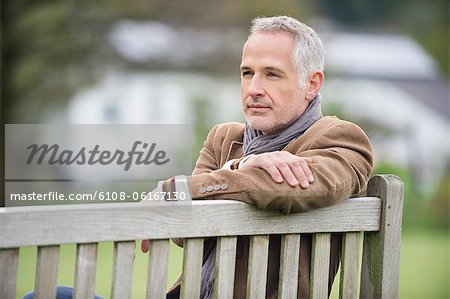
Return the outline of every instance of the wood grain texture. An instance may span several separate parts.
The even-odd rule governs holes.
[[[221,237],[217,239],[216,258],[215,279],[214,298],[219,299],[233,299],[235,268],[236,255],[237,237]]]
[[[56,286],[58,269],[59,253],[59,246],[57,245],[55,246],[42,246],[38,247],[37,256],[36,274],[35,285],[35,293],[34,297],[37,299],[56,298]]]
[[[113,271],[112,276],[112,284],[111,299],[126,299],[131,298],[132,282],[133,266],[134,256],[135,240],[130,242],[115,242],[114,245]]]
[[[353,298],[357,298],[358,296],[357,290],[359,281],[358,273],[359,267],[359,255],[360,239],[361,233],[357,232],[351,232],[344,234],[343,238],[340,280],[339,297],[340,299]]]
[[[328,233],[318,233],[313,236],[313,240],[311,257],[310,288],[310,299],[323,299],[328,298],[329,265],[330,259],[330,245],[331,235]]]
[[[224,272],[234,272],[233,258],[236,236],[251,235],[247,296],[251,298],[264,298],[267,266],[268,234],[284,234],[281,258],[282,268],[279,288],[282,299],[293,296],[289,287],[294,280],[294,267],[299,264],[287,262],[296,258],[294,252],[297,245],[295,238],[286,235],[309,233],[315,234],[312,254],[310,298],[326,298],[328,294],[329,240],[331,232],[364,232],[363,257],[361,275],[360,298],[385,298],[398,298],[399,267],[403,200],[403,186],[400,180],[393,176],[374,176],[369,182],[368,197],[348,199],[333,206],[299,214],[284,215],[274,211],[261,210],[241,202],[226,200],[209,200],[193,201],[189,208],[184,205],[157,206],[145,203],[99,204],[35,207],[7,208],[0,215],[0,298],[7,297],[15,292],[15,283],[5,277],[17,276],[17,247],[38,245],[38,258],[36,272],[36,298],[54,298],[59,254],[59,244],[72,243],[81,243],[77,260],[76,288],[81,291],[75,296],[82,299],[81,290],[86,290],[85,294],[91,294],[93,286],[88,284],[89,277],[95,276],[95,265],[91,263],[95,254],[89,243],[115,241],[112,298],[130,298],[134,250],[134,239],[154,239],[154,254],[149,261],[149,280],[165,289],[166,282],[160,276],[168,260],[158,258],[167,255],[168,238],[187,238],[185,242],[183,283],[181,288],[183,298],[198,298],[200,290],[203,238],[219,236],[217,263],[218,290],[224,290],[224,298],[230,298],[233,275]],[[349,233],[344,239],[341,298],[354,297],[356,283],[355,274],[357,250],[354,239],[355,233]],[[164,298],[161,289],[147,291],[147,298]],[[72,223],[84,223],[79,226]]]
[[[386,175],[382,176],[374,176],[369,182],[367,193],[372,196],[376,196],[382,199],[382,212],[380,228],[380,232],[366,232],[364,238],[360,297],[365,298],[378,298],[389,299],[398,297],[401,235],[403,206],[403,184],[399,178],[395,176]]]
[[[168,265],[169,249],[169,239],[165,239],[161,240],[154,240],[150,241],[149,257],[148,266],[148,272],[146,294],[146,299],[161,299],[166,298],[167,278]]]
[[[97,263],[97,243],[92,243],[88,244],[77,244],[76,264],[75,275],[75,284],[73,298],[76,299],[93,298],[95,294],[96,267]]]
[[[244,203],[230,200],[211,200],[193,201],[191,207],[173,205],[167,206],[155,206],[144,203],[95,204],[61,206],[7,208],[5,212],[0,214],[0,229],[3,236],[0,240],[0,248],[71,243],[86,243],[143,239],[191,238],[198,237],[228,236],[270,234],[312,233],[316,232],[375,231],[379,229],[380,222],[381,202],[379,198],[353,198],[332,206],[304,213],[285,215],[275,211],[262,210]],[[81,227],[73,223],[84,223]],[[147,227],[153,229],[141,229]]]
[[[267,274],[268,256],[269,235],[260,235],[256,236],[250,236],[249,255],[248,269],[247,284],[247,290],[246,294],[247,298],[265,298]]]
[[[0,252],[0,298],[16,298],[16,287],[18,266],[19,248],[14,248],[12,249],[1,249]]]
[[[298,280],[299,253],[300,251],[300,234],[291,234],[289,235],[283,235],[281,241],[280,271],[279,275],[279,279],[278,298],[281,299],[297,298]]]
[[[183,269],[180,298],[183,299],[200,298],[201,276],[203,253],[203,246],[204,242],[203,238],[196,238],[192,239],[184,239],[184,246]]]

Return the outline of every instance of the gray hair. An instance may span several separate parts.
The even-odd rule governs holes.
[[[286,16],[275,16],[273,17],[259,17],[252,20],[252,24],[250,28],[250,33],[249,38],[256,33],[269,32],[286,32],[292,34],[295,38],[295,46],[293,56],[293,64],[299,74],[300,86],[304,86],[306,83],[310,74],[318,70],[323,71],[324,67],[324,58],[325,54],[324,47],[321,40],[317,34],[313,29],[293,18]]]

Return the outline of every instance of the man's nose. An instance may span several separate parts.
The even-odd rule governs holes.
[[[250,84],[248,88],[248,93],[250,97],[256,98],[261,97],[265,95],[265,91],[260,77],[256,75],[254,76],[253,76],[250,82]]]

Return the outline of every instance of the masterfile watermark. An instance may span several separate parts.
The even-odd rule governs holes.
[[[77,151],[67,149],[61,150],[58,144],[51,145],[47,144],[38,145],[34,143],[26,148],[30,150],[30,154],[26,162],[27,166],[33,163],[40,165],[45,162],[51,165],[71,165],[75,163],[78,165],[96,165],[94,164],[107,165],[113,163],[120,165],[124,165],[124,171],[128,171],[133,163],[137,165],[148,165],[152,164],[159,165],[163,165],[169,162],[171,158],[166,158],[166,152],[163,150],[156,150],[156,143],[149,144],[141,141],[134,141],[131,151],[125,151],[117,149],[113,152],[106,150],[100,150],[100,145],[96,144],[93,149],[90,150],[83,147]],[[142,148],[141,152],[138,148]]]
[[[191,196],[187,190],[179,190],[176,192],[168,192],[154,191],[157,185],[158,181],[150,180],[136,180],[134,181],[27,181],[7,181],[5,185],[5,201],[6,207],[57,205],[92,204],[103,203],[140,203],[155,206],[172,206],[172,204],[190,206],[191,202]]]
[[[192,170],[192,128],[188,125],[49,125],[16,125],[6,124],[5,129],[5,181],[18,180],[93,180],[97,181],[118,180],[158,180],[182,174],[188,175]]]

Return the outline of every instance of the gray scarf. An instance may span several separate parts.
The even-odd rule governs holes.
[[[320,93],[311,102],[303,114],[291,125],[281,132],[273,134],[263,135],[261,131],[251,128],[246,122],[245,126],[244,141],[243,147],[244,151],[244,156],[252,154],[257,154],[275,151],[283,149],[289,142],[301,135],[314,123],[321,117]]]
[[[284,130],[278,133],[266,135],[263,135],[261,131],[256,130],[250,127],[247,123],[245,124],[244,141],[243,147],[244,151],[244,156],[252,154],[256,154],[275,151],[283,149],[289,142],[301,135],[313,124],[321,118],[320,93],[310,103],[305,111],[294,123]],[[215,253],[216,249],[215,247],[209,255],[202,268],[201,292],[200,299],[212,299],[214,291]]]

